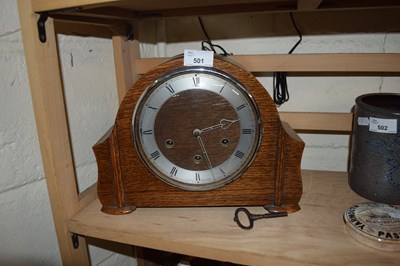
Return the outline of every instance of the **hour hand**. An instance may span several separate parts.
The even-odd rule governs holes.
[[[234,120],[222,119],[221,119],[219,123],[219,124],[208,127],[205,128],[200,130],[201,133],[205,133],[211,131],[215,129],[221,128],[223,129],[227,129],[234,123],[239,121],[239,119]]]

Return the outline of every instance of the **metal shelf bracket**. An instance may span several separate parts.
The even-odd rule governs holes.
[[[39,18],[37,22],[38,32],[39,36],[39,40],[43,43],[45,43],[47,40],[45,25],[46,20],[47,22],[48,17],[48,13],[46,12],[41,12],[43,13],[39,13]]]

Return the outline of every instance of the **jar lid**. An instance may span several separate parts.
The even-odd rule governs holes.
[[[360,242],[374,248],[387,251],[400,251],[400,207],[381,203],[369,202],[364,202],[351,206],[344,214],[344,220],[347,231],[350,235]]]

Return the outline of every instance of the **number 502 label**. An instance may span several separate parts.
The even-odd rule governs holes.
[[[397,119],[386,119],[370,117],[369,127],[369,131],[381,133],[397,134]]]

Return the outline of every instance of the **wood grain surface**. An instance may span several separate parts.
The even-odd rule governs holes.
[[[268,93],[253,75],[234,64],[221,57],[217,57],[214,61],[214,68],[221,70],[234,77],[242,83],[252,95],[260,111],[263,129],[262,141],[255,159],[242,176],[222,187],[207,191],[190,191],[179,189],[165,183],[151,173],[142,162],[135,148],[132,126],[133,114],[136,105],[144,90],[159,77],[172,70],[183,66],[183,57],[178,57],[159,65],[140,78],[127,93],[120,106],[113,129],[103,141],[94,146],[94,150],[97,160],[99,172],[98,179],[98,192],[99,198],[103,205],[103,211],[115,214],[120,214],[136,207],[185,206],[261,206],[266,205],[290,211],[295,211],[299,209],[298,205],[302,192],[300,164],[304,144],[288,126],[283,127],[274,103]]]
[[[256,221],[253,229],[248,231],[240,229],[233,220],[235,207],[156,208],[139,208],[129,215],[117,216],[106,214],[100,211],[100,202],[96,200],[86,209],[74,217],[69,224],[70,231],[79,234],[177,253],[249,265],[398,265],[400,254],[380,251],[369,247],[355,240],[346,233],[342,217],[345,210],[355,204],[366,200],[352,192],[347,183],[347,173],[339,172],[303,171],[304,193],[300,202],[301,210],[286,217],[260,220]],[[261,213],[266,212],[260,207],[248,208],[254,213]]]

